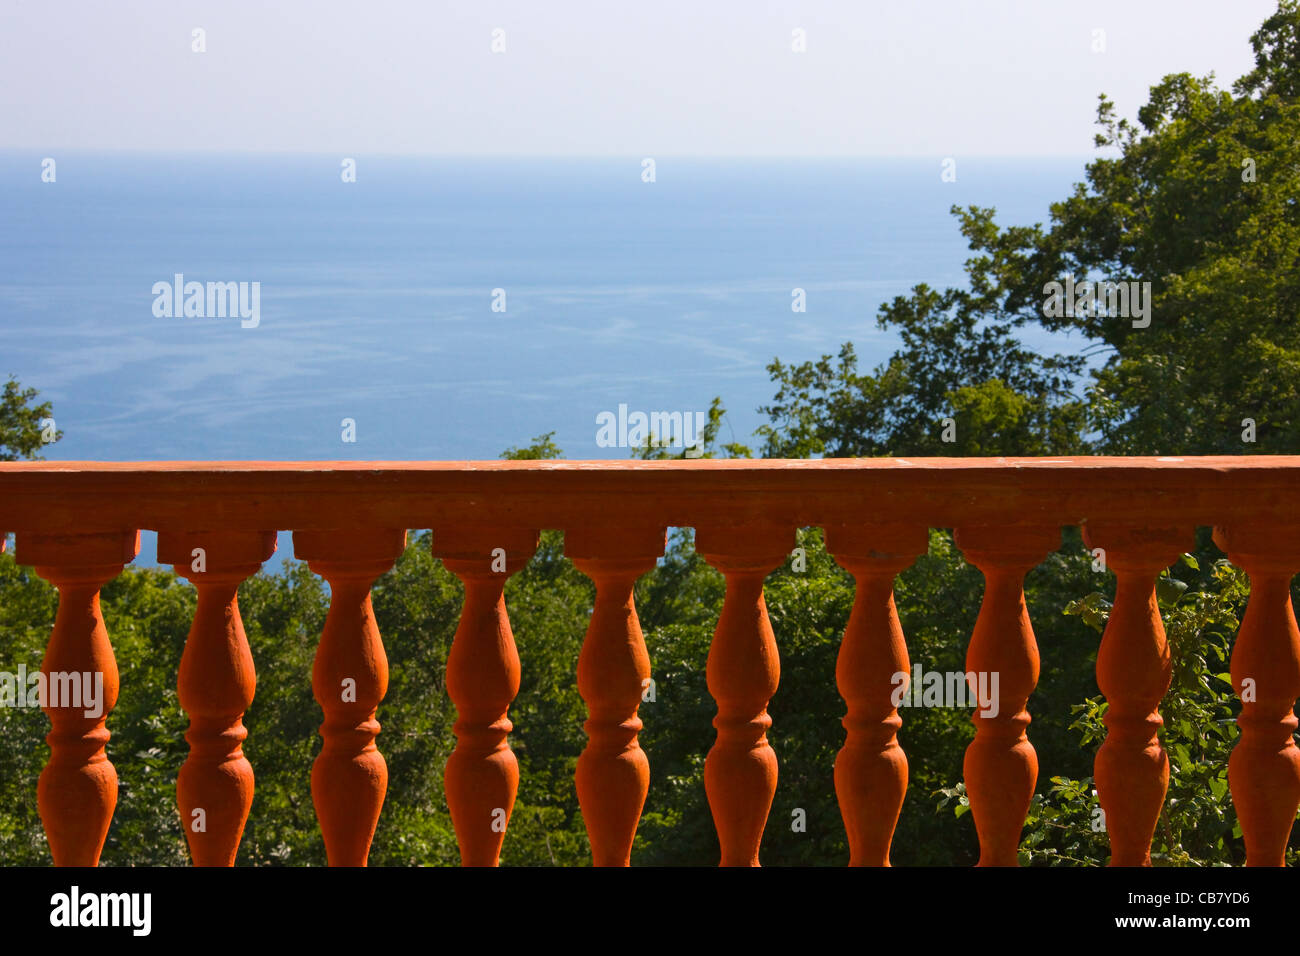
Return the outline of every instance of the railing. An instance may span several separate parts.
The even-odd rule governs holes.
[[[96,865],[116,803],[117,775],[104,750],[119,681],[97,594],[138,552],[138,528],[158,531],[158,558],[195,583],[199,601],[179,673],[180,702],[192,720],[177,789],[182,820],[205,811],[206,829],[185,827],[195,865],[232,865],[252,801],[252,772],[240,749],[256,680],[236,601],[237,587],[271,555],[277,530],[293,530],[295,551],[330,584],[332,599],[311,679],[326,720],[310,786],[331,865],[364,865],[388,784],[375,713],[386,691],[387,666],[368,591],[403,550],[407,528],[433,528],[433,551],[465,584],[464,606],[447,665],[447,687],[458,713],[456,746],[444,770],[446,793],[464,864],[496,864],[519,781],[507,712],[520,686],[520,668],[503,595],[505,579],[530,559],[542,528],[563,530],[567,555],[595,582],[597,598],[576,673],[590,739],[577,764],[577,791],[597,865],[626,865],[649,784],[648,760],[637,744],[638,706],[650,666],[634,607],[633,584],[663,553],[666,527],[694,527],[699,552],[726,576],[726,595],[707,664],[707,683],[719,709],[704,778],[725,865],[754,865],[777,783],[777,757],[765,738],[780,665],[763,598],[763,579],[792,551],[796,527],[823,526],[829,552],[856,577],[857,592],[836,667],[847,738],[835,764],[835,785],[855,865],[885,865],[908,779],[891,676],[910,667],[893,600],[893,578],[926,549],[928,527],[953,528],[958,546],[987,579],[966,670],[1000,674],[996,717],[978,713],[963,769],[984,865],[1012,865],[1038,773],[1026,705],[1038,679],[1038,654],[1021,587],[1025,573],[1060,545],[1061,526],[1081,525],[1090,547],[1104,548],[1119,587],[1097,661],[1099,687],[1109,702],[1107,739],[1096,757],[1095,781],[1117,865],[1150,864],[1150,844],[1168,783],[1168,759],[1158,740],[1159,704],[1170,683],[1170,659],[1154,591],[1158,573],[1192,545],[1195,526],[1214,526],[1217,544],[1251,576],[1252,594],[1232,655],[1231,680],[1243,702],[1228,775],[1250,865],[1281,865],[1300,797],[1300,762],[1293,705],[1300,692],[1300,638],[1290,601],[1290,581],[1300,564],[1300,457],[621,462],[0,464],[0,527],[16,532],[16,558],[59,589],[59,608],[42,671],[103,673],[105,709],[97,718],[72,707],[48,706],[50,758],[38,785],[38,806],[56,865]]]

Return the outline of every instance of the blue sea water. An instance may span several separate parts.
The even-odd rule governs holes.
[[[723,440],[748,440],[774,390],[765,367],[774,358],[802,362],[854,340],[866,367],[888,357],[896,338],[876,328],[877,306],[923,281],[938,287],[962,283],[967,248],[948,209],[954,204],[995,205],[1003,222],[1046,221],[1049,203],[1066,195],[1087,160],[960,159],[957,182],[941,182],[939,159],[817,160],[657,159],[656,182],[642,182],[640,159],[425,159],[358,156],[356,183],[343,183],[335,156],[74,153],[56,155],[56,182],[42,183],[39,153],[0,153],[0,377],[11,373],[52,401],[63,439],[45,452],[49,459],[483,459],[552,429],[567,458],[627,457],[627,450],[597,447],[596,415],[608,409],[703,411],[716,394],[730,411]],[[153,285],[178,273],[193,281],[260,282],[260,325],[244,329],[237,318],[155,317]],[[790,309],[795,287],[806,290],[806,313]],[[492,312],[493,289],[505,289],[506,312]],[[355,443],[343,442],[344,418],[355,420]]]
[[[59,153],[53,183],[42,182],[40,153],[0,152],[0,377],[11,374],[52,402],[63,439],[44,451],[51,460],[354,460],[488,459],[550,430],[568,458],[626,458],[628,449],[598,447],[596,419],[603,410],[702,411],[719,395],[729,411],[722,439],[748,442],[774,392],[766,365],[814,359],[852,339],[866,368],[888,358],[897,338],[876,326],[877,307],[917,284],[961,285],[968,250],[948,209],[954,204],[995,206],[1006,224],[1046,221],[1049,206],[1082,177],[1085,159],[959,159],[956,182],[942,182],[940,159],[761,160],[657,158],[654,183],[643,182],[641,159],[480,159],[356,157],[356,183],[342,182],[340,156]],[[179,273],[189,282],[260,282],[260,322],[246,329],[238,318],[157,317],[153,287]],[[1070,347],[1039,332],[1028,343],[1046,348]],[[794,288],[806,290],[806,312],[791,311]],[[505,290],[505,312],[492,311],[494,288]],[[355,442],[344,442],[344,419],[354,420]],[[154,561],[150,534],[139,561]]]

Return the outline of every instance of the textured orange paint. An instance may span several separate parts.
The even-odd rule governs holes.
[[[596,601],[577,667],[578,690],[588,706],[589,718],[584,724],[589,740],[576,766],[575,783],[596,866],[627,866],[649,783],[649,762],[636,737],[643,726],[637,712],[652,671],[635,609],[634,586],[638,577],[652,568],[665,547],[665,528],[616,528],[595,531],[579,530],[566,534],[565,549],[574,564],[596,584]]]
[[[56,619],[41,667],[42,673],[102,674],[102,714],[87,718],[84,706],[42,706],[53,727],[46,739],[52,753],[38,781],[37,803],[55,866],[97,866],[117,800],[118,777],[105,752],[110,735],[105,723],[119,696],[119,674],[99,605],[99,587],[116,576],[139,551],[138,531],[77,535],[18,534],[15,552],[19,563],[34,565],[38,575],[52,583],[60,591]]]
[[[835,788],[850,847],[850,866],[889,866],[890,847],[907,788],[909,763],[895,736],[903,721],[892,701],[897,687],[893,675],[909,673],[910,665],[904,635],[894,606],[893,585],[896,575],[928,548],[928,532],[924,527],[828,526],[825,530],[826,549],[856,578],[856,595],[836,664],[836,682],[848,711],[842,722],[847,736],[834,765]]]
[[[186,738],[191,750],[177,777],[177,802],[194,866],[233,866],[254,794],[254,772],[241,747],[248,734],[241,719],[254,697],[256,686],[255,669],[238,608],[237,589],[276,550],[276,532],[233,532],[161,533],[158,540],[158,561],[174,565],[177,574],[193,582],[198,594],[196,613],[180,663],[178,683],[180,705],[191,716]],[[195,570],[195,549],[202,549],[203,570]]]
[[[447,663],[446,687],[459,715],[453,728],[458,742],[445,767],[444,787],[464,866],[496,866],[518,787],[518,765],[507,739],[513,725],[506,714],[520,687],[520,664],[503,596],[504,582],[530,559],[540,538],[534,529],[475,527],[434,527],[433,552],[465,584],[464,604]]]
[[[1229,783],[1246,845],[1246,866],[1283,866],[1286,847],[1300,802],[1300,751],[1293,740],[1298,723],[1293,708],[1300,691],[1300,636],[1291,601],[1290,582],[1300,564],[1300,549],[1296,548],[1297,528],[1272,525],[1216,527],[1215,543],[1250,576],[1251,592],[1231,657],[1231,679],[1243,703],[1238,720],[1241,736],[1229,759]]]
[[[966,788],[981,847],[979,866],[1017,866],[1019,838],[1035,787],[1038,767],[1036,753],[1026,734],[1031,719],[1026,706],[1039,676],[1039,657],[1023,594],[1023,576],[1060,545],[1059,528],[972,526],[955,529],[955,541],[968,560],[985,574],[986,588],[965,661],[968,674],[997,673],[999,677],[997,716],[987,716],[977,709],[973,717],[977,735],[967,749],[963,763]]]
[[[961,525],[1076,525],[1092,516],[1135,526],[1228,525],[1300,512],[1300,456],[1221,456],[1217,457],[973,458],[763,460],[398,462],[0,462],[0,526],[19,531],[80,533],[135,528],[188,531],[198,528],[317,530],[426,527],[434,514],[449,522],[567,530],[605,525],[609,515],[635,515],[638,522],[684,527],[764,521],[798,527],[889,522],[948,528]]]
[[[1091,522],[1084,525],[1084,539],[1090,549],[1102,548],[1107,567],[1117,575],[1117,589],[1096,661],[1097,683],[1109,706],[1103,721],[1109,731],[1095,759],[1094,779],[1112,849],[1111,866],[1151,866],[1150,847],[1168,786],[1169,761],[1157,735],[1163,723],[1158,707],[1171,682],[1172,664],[1155,592],[1157,577],[1194,541],[1192,528],[1141,529]]]
[[[778,687],[780,670],[777,645],[769,622],[763,591],[764,578],[794,549],[794,529],[756,523],[739,527],[709,526],[697,529],[696,550],[727,578],[724,602],[706,664],[707,687],[719,706],[713,723],[718,735],[705,760],[705,788],[720,843],[722,866],[759,866],[759,847],[778,781],[777,758],[765,735],[772,722],[765,708]]]
[[[311,777],[312,794],[330,866],[365,866],[386,794],[388,778],[387,765],[375,742],[381,728],[375,714],[388,686],[388,663],[372,607],[370,592],[375,580],[389,570],[406,545],[405,529],[378,529],[364,532],[294,532],[294,553],[307,561],[312,571],[322,576],[330,584],[331,602],[312,670],[313,693],[325,716],[319,732],[325,742],[313,765]]]

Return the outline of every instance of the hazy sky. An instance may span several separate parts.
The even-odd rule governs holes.
[[[760,0],[458,0],[348,0],[114,0],[0,0],[0,148],[87,148],[315,151],[337,153],[689,155],[1069,154],[1091,152],[1096,95],[1104,90],[1131,117],[1151,85],[1167,72],[1215,73],[1225,85],[1252,65],[1248,36],[1275,7],[1273,0],[946,0],[779,2]],[[191,52],[195,27],[206,30],[206,53]],[[794,29],[806,30],[806,53],[791,52]],[[505,53],[492,53],[493,30],[504,30]],[[1094,52],[1095,30],[1104,30],[1105,52]]]

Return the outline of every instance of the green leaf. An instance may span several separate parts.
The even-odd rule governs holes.
[[[1188,588],[1187,583],[1175,578],[1165,576],[1158,579],[1156,586],[1156,593],[1159,604],[1164,607],[1171,607],[1177,604]]]

